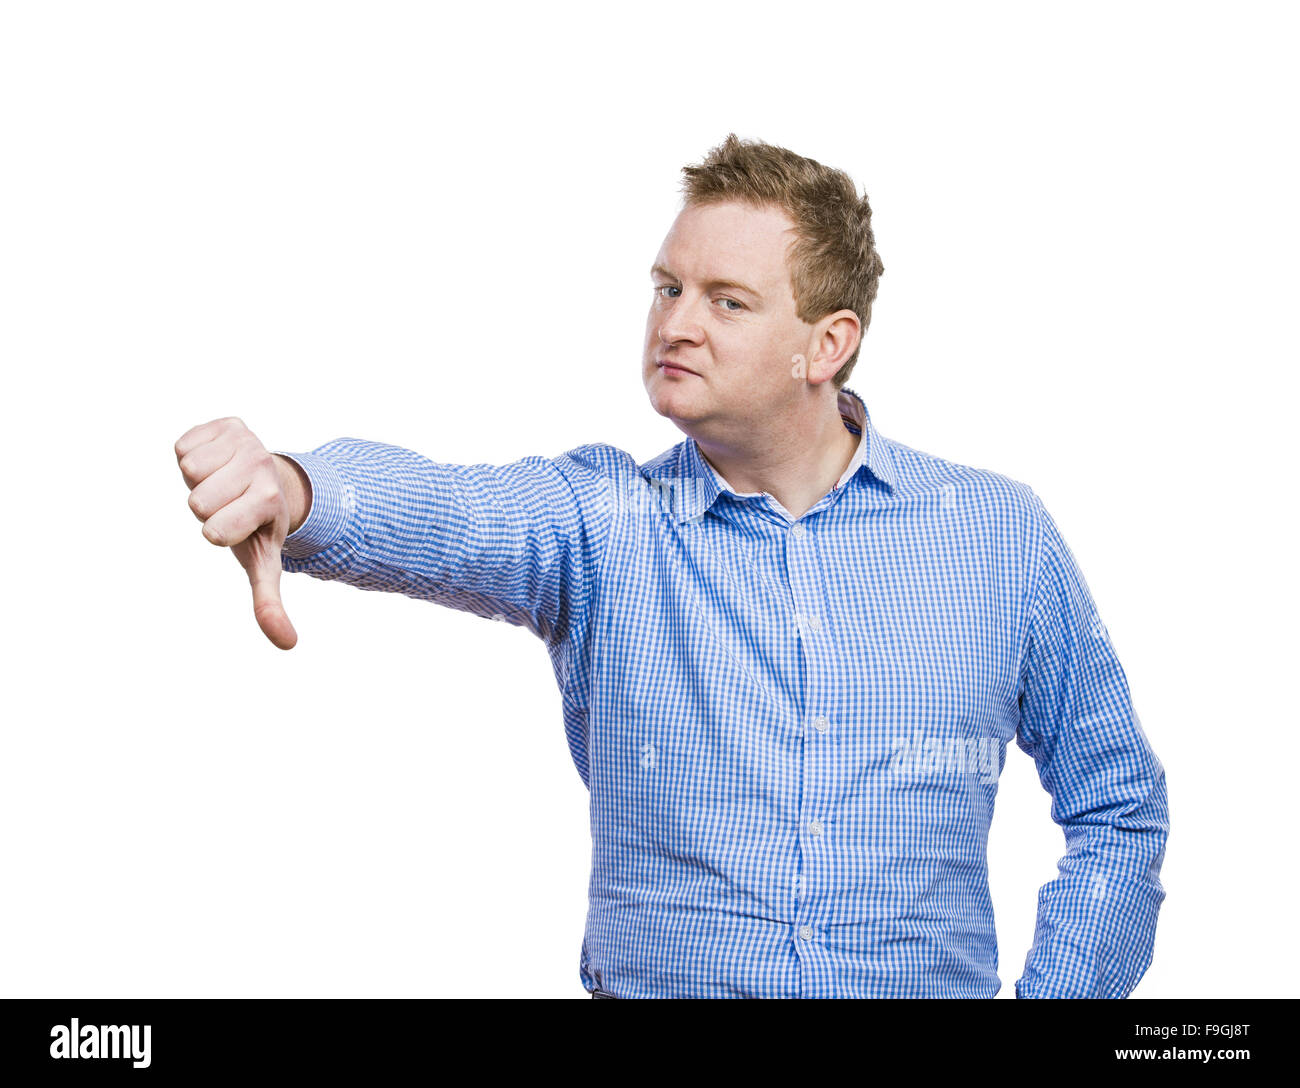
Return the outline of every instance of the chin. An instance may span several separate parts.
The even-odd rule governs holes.
[[[672,410],[686,407],[688,398],[683,396],[681,389],[672,387],[661,375],[656,372],[648,376],[644,383],[649,400],[657,412],[662,415],[668,415],[673,414]]]
[[[692,403],[693,398],[682,395],[680,390],[652,390],[647,391],[651,405],[658,414],[670,420],[681,430],[691,434],[694,426],[707,417],[708,413],[704,406]]]

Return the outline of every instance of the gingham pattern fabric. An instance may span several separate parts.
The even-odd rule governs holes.
[[[736,494],[688,439],[644,465],[607,443],[502,465],[438,463],[396,446],[343,437],[294,458],[313,482],[311,514],[285,544],[283,570],[416,597],[527,628],[545,643],[555,670],[569,750],[589,793],[593,858],[580,970],[582,985],[621,997],[991,997],[1001,988],[985,855],[999,773],[1011,738],[1034,759],[1067,844],[1057,877],[1040,890],[1034,939],[1015,989],[1017,997],[1127,997],[1149,965],[1163,889],[1158,876],[1168,829],[1164,773],[1134,712],[1125,675],[1075,560],[1037,495],[1027,484],[921,452],[877,434],[859,396],[842,390],[839,407],[860,445],[839,483],[796,521],[768,494]]]

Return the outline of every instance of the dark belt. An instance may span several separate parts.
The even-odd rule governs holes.
[[[602,998],[603,999],[616,999],[615,995],[598,990],[590,991],[592,999]]]

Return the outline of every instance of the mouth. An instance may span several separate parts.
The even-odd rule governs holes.
[[[656,364],[660,371],[666,374],[690,374],[696,376],[700,376],[697,372],[673,362],[667,360],[659,359]]]

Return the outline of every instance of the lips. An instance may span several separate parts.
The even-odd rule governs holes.
[[[661,369],[666,369],[684,372],[692,374],[696,376],[700,376],[697,372],[675,361],[659,359],[655,364]]]

